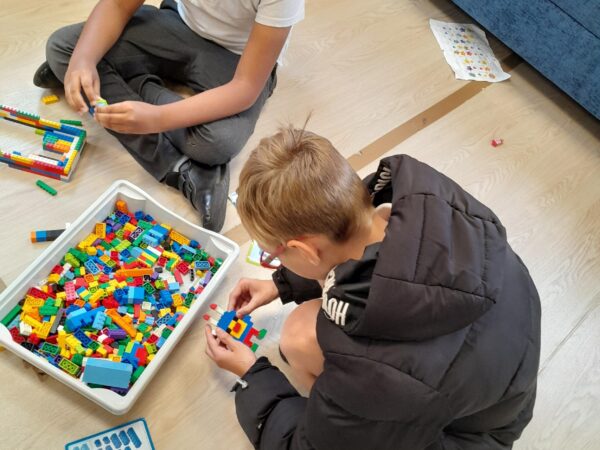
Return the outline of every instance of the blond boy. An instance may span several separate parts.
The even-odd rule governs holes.
[[[530,420],[534,404],[540,343],[540,308],[538,295],[525,266],[506,241],[505,230],[496,215],[444,175],[404,154],[381,160],[378,170],[363,183],[329,141],[308,131],[287,128],[262,141],[246,163],[240,177],[238,211],[243,224],[264,249],[283,263],[273,276],[273,281],[241,280],[230,296],[230,304],[241,316],[280,297],[284,303],[294,301],[301,304],[290,314],[281,332],[280,349],[303,388],[311,393],[303,398],[280,371],[264,357],[257,359],[248,348],[218,330],[216,339],[206,329],[207,353],[218,365],[240,376],[235,386],[238,420],[254,446],[263,449],[509,449]]]

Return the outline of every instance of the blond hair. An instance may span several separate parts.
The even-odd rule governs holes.
[[[237,209],[243,225],[253,237],[263,243],[277,245],[306,234],[322,234],[336,242],[344,242],[368,222],[371,205],[370,196],[365,186],[346,160],[334,147],[330,141],[311,132],[287,126],[273,136],[262,139],[245,164],[240,175],[238,192]]]

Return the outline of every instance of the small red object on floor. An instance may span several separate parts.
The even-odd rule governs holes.
[[[494,147],[497,147],[503,144],[503,140],[501,139],[493,139],[490,144]]]

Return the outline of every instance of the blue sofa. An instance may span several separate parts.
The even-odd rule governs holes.
[[[457,5],[505,44],[524,59],[596,117],[600,120],[600,0],[452,0]]]

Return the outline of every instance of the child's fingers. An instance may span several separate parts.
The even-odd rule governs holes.
[[[217,337],[219,340],[221,344],[225,345],[228,350],[230,350],[234,343],[234,338],[230,335],[221,329],[217,327],[216,330]]]
[[[97,95],[94,88],[94,84],[92,78],[89,74],[86,74],[82,79],[82,87],[84,92],[90,103],[92,103],[96,100],[97,96]]]
[[[95,77],[93,81],[93,85],[94,99],[101,98],[100,95],[100,81],[98,77]]]
[[[69,87],[64,94],[66,94],[68,103],[76,110],[81,113],[82,111],[87,109],[85,102],[81,94],[81,86],[79,81],[71,83]]]
[[[243,306],[237,310],[236,315],[239,319],[251,313],[255,308],[255,306],[252,301],[248,303],[247,303]]]
[[[106,128],[112,128],[119,127],[126,124],[128,119],[125,114],[113,113],[109,113],[102,111],[103,107],[101,108],[96,108],[95,113],[95,118],[100,124]]]
[[[244,290],[244,288],[242,284],[242,281],[240,281],[229,294],[228,307],[227,309],[230,310],[235,309],[240,298]]]
[[[219,345],[217,341],[213,335],[210,326],[207,325],[205,328],[206,346],[206,352],[209,357],[214,360],[216,359],[215,351],[218,347]]]

